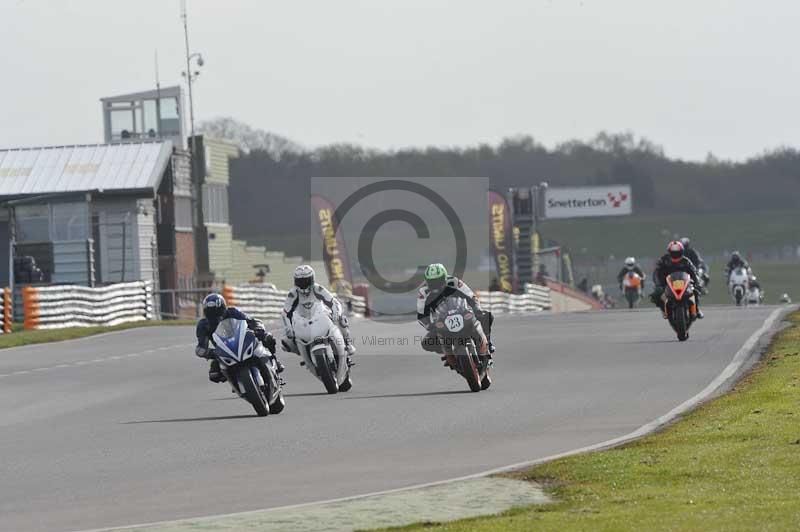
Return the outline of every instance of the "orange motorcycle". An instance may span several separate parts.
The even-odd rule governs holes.
[[[671,274],[665,279],[667,287],[662,298],[665,313],[670,324],[677,334],[679,341],[684,341],[688,339],[689,335],[688,331],[691,325],[697,318],[697,308],[695,300],[695,288],[688,273],[679,271]]]

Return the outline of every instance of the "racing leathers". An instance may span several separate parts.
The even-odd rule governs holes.
[[[281,316],[284,328],[284,337],[282,341],[282,346],[285,351],[300,354],[296,344],[292,321],[295,311],[299,305],[310,307],[318,301],[325,305],[330,311],[332,321],[337,324],[342,336],[342,340],[336,339],[334,340],[342,343],[348,358],[348,363],[352,363],[349,358],[357,351],[353,345],[347,316],[339,299],[324,287],[316,283],[306,291],[293,286],[288,293]]]
[[[438,337],[432,324],[431,315],[433,311],[440,302],[451,296],[462,297],[466,300],[479,322],[475,332],[479,335],[475,339],[481,351],[492,353],[494,348],[491,342],[491,329],[493,322],[493,316],[491,312],[482,310],[480,304],[471,288],[461,280],[453,276],[447,276],[443,290],[431,291],[425,283],[418,289],[417,304],[417,318],[420,324],[428,331],[422,342],[423,349],[432,352],[442,353],[442,348],[437,341]]]
[[[692,247],[686,247],[684,251],[685,255],[692,263],[698,271],[698,275],[702,267],[703,272],[702,277],[703,285],[707,286],[710,280],[710,277],[705,262],[699,253]]]
[[[621,290],[622,288],[624,279],[628,272],[632,271],[639,275],[642,281],[642,289],[644,289],[645,274],[637,262],[633,267],[629,268],[626,266],[621,269],[617,276],[617,280]]]
[[[704,290],[697,273],[697,270],[691,260],[684,256],[680,258],[681,259],[674,263],[669,254],[664,254],[657,262],[652,275],[654,290],[650,296],[651,301],[663,311],[662,297],[666,286],[666,279],[670,274],[680,271],[688,273],[695,287],[695,301],[698,317],[702,317],[699,301],[700,295]]]
[[[209,379],[213,382],[223,382],[227,380],[220,368],[219,362],[213,354],[214,346],[209,344],[213,333],[223,320],[231,318],[246,321],[248,328],[253,331],[257,339],[261,341],[265,347],[269,351],[274,362],[278,373],[282,372],[284,368],[275,354],[276,350],[276,342],[272,334],[267,331],[261,321],[250,317],[235,307],[228,307],[218,321],[205,318],[200,319],[196,326],[197,345],[195,352],[197,356],[211,360],[209,371]]]

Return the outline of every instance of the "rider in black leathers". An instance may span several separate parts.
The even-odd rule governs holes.
[[[229,318],[245,320],[249,329],[253,331],[257,339],[261,341],[265,347],[271,354],[276,366],[276,370],[279,374],[285,369],[275,355],[276,349],[276,341],[272,334],[267,331],[260,320],[251,318],[235,307],[227,307],[225,300],[221,295],[212,292],[203,301],[203,309],[204,317],[198,321],[196,328],[197,346],[195,352],[198,357],[211,359],[209,370],[209,380],[216,383],[223,382],[227,380],[221,370],[219,361],[211,355],[213,344],[209,350],[209,341],[220,322]]]
[[[708,268],[702,257],[696,249],[692,246],[691,241],[688,237],[684,237],[679,240],[684,245],[684,254],[693,264],[698,271],[702,268],[703,272],[702,279],[704,286],[708,286],[710,280],[710,276],[708,272]]]
[[[650,296],[651,301],[659,308],[663,310],[661,298],[666,287],[666,280],[667,276],[677,271],[682,271],[689,274],[695,287],[695,302],[697,310],[697,317],[701,320],[704,316],[700,308],[700,294],[704,292],[694,265],[684,254],[684,249],[682,244],[677,241],[672,241],[668,247],[668,253],[662,256],[657,262],[653,271],[652,278],[654,285],[654,290]]]

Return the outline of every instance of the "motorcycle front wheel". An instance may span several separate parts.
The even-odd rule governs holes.
[[[339,389],[336,379],[336,372],[335,368],[329,361],[326,351],[322,350],[319,350],[313,353],[314,359],[314,363],[317,370],[317,373],[322,381],[328,394],[334,394],[338,393]]]
[[[238,369],[237,378],[243,389],[245,397],[251,404],[256,412],[260,416],[266,416],[270,413],[270,409],[267,400],[262,391],[253,378],[250,365],[243,365]]]
[[[479,392],[482,388],[480,376],[474,359],[468,349],[464,346],[457,346],[454,353],[458,364],[459,372],[466,380],[472,392]]]
[[[673,310],[675,317],[675,328],[679,341],[684,341],[688,339],[688,328],[687,311],[683,304],[675,304]]]

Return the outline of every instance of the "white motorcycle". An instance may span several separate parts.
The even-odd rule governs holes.
[[[749,275],[745,268],[741,267],[736,267],[730,274],[728,284],[730,292],[737,306],[741,306],[743,303],[746,304],[746,299],[745,297],[749,289]]]
[[[296,343],[299,353],[303,360],[301,364],[323,383],[327,392],[333,394],[350,390],[352,386],[352,381],[346,353],[344,339],[341,332],[332,320],[330,310],[319,301],[299,305],[292,318],[292,326]]]
[[[212,336],[215,357],[219,360],[221,369],[230,383],[233,391],[251,404],[259,416],[281,413],[285,406],[281,384],[272,358],[263,345],[248,328],[246,321],[229,318],[219,324]]]
[[[746,300],[747,305],[759,305],[763,303],[764,299],[763,293],[759,287],[754,286],[750,285],[748,290]]]

